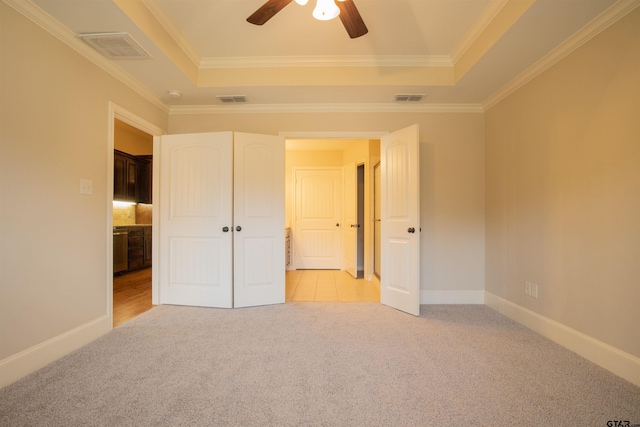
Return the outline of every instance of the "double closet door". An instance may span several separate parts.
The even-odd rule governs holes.
[[[232,132],[210,133],[159,136],[160,155],[159,186],[159,250],[160,258],[159,303],[169,304],[229,308],[285,303],[284,196],[285,145],[282,137]]]

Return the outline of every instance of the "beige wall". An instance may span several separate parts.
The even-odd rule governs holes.
[[[46,362],[48,356],[59,357],[70,349],[67,339],[73,341],[75,334],[82,336],[70,346],[91,338],[96,328],[110,327],[106,323],[108,298],[107,245],[109,234],[108,213],[111,209],[107,193],[108,135],[108,107],[110,101],[160,127],[167,128],[167,114],[158,109],[5,4],[0,2],[1,76],[0,121],[0,364],[2,383],[17,369],[12,356],[27,350],[26,358],[34,356],[38,363]],[[93,192],[90,196],[79,194],[80,179],[92,180]],[[55,348],[43,357],[36,349]]]
[[[640,95],[640,8],[631,13],[486,113],[486,194],[487,238],[486,287],[487,291],[636,356],[640,356],[640,309]],[[539,285],[539,298],[535,299],[524,295],[525,280]]]
[[[244,132],[275,134],[282,132],[368,132],[393,131],[414,124],[420,125],[421,175],[421,290],[426,291],[482,291],[484,287],[484,123],[483,114],[463,113],[309,113],[275,114],[224,114],[174,115],[170,116],[169,133],[182,133],[232,130]]]

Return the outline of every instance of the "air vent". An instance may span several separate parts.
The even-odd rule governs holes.
[[[221,102],[226,103],[242,103],[246,102],[246,96],[244,95],[219,95],[221,96],[217,96],[217,97]]]
[[[111,33],[84,33],[78,35],[80,38],[105,56],[112,59],[134,59],[151,58],[151,55],[127,33],[123,32],[113,32]]]
[[[396,94],[394,98],[394,102],[417,102],[421,101],[424,96],[424,94]]]

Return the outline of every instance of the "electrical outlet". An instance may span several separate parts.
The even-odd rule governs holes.
[[[525,294],[534,298],[538,298],[538,284],[527,281],[525,283]]]

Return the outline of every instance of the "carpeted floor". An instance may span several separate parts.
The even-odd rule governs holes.
[[[167,306],[156,307],[81,349],[0,391],[0,426],[434,426],[607,426],[609,420],[628,420],[631,425],[640,423],[640,389],[484,306],[423,306],[421,317],[414,317],[376,303],[291,303],[273,306],[228,310]]]

